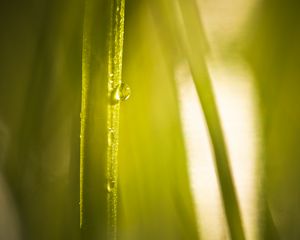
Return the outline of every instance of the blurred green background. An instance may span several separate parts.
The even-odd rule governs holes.
[[[132,93],[129,100],[121,104],[119,156],[119,169],[118,238],[123,240],[230,239],[226,220],[212,223],[208,232],[202,223],[209,218],[210,211],[200,212],[197,199],[205,199],[210,193],[194,191],[196,184],[194,180],[189,149],[190,139],[183,127],[185,123],[177,71],[189,58],[204,59],[198,66],[207,66],[210,74],[214,77],[214,64],[235,74],[241,66],[247,69],[247,79],[253,88],[253,96],[248,98],[257,108],[248,119],[234,119],[238,121],[255,121],[258,126],[243,134],[240,146],[246,145],[247,138],[254,138],[256,155],[250,159],[256,167],[251,174],[255,196],[249,196],[251,208],[255,214],[254,220],[249,222],[242,207],[241,216],[247,239],[300,239],[300,174],[300,149],[298,145],[300,133],[300,58],[300,3],[295,0],[197,0],[126,0],[123,81],[129,84]],[[0,240],[107,239],[105,164],[106,159],[107,77],[107,39],[109,30],[110,0],[27,0],[1,0],[0,7],[0,179]],[[87,124],[87,161],[85,194],[86,200],[86,224],[81,231],[79,225],[79,177],[82,50],[84,19],[89,19],[90,73],[91,89],[89,93],[89,118]],[[237,90],[238,80],[229,83],[222,79],[222,73],[217,81],[225,82],[229,96],[241,91],[240,100],[246,98],[247,90]],[[190,49],[185,48],[178,36],[178,28],[183,39],[189,38],[193,45]],[[221,104],[217,104],[221,114],[221,124],[225,129],[225,143],[230,148],[223,116]],[[222,205],[217,219],[225,219]],[[218,100],[218,90],[212,76],[213,86]],[[246,167],[239,169],[241,175],[248,173]],[[90,11],[84,11],[85,3],[92,6]],[[242,199],[238,193],[239,206],[243,206]],[[238,178],[234,177],[235,185],[239,188]],[[189,28],[182,28],[183,19]],[[243,154],[237,157],[242,162]],[[234,158],[229,150],[230,159]]]

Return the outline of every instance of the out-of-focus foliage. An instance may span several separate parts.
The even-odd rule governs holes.
[[[299,44],[300,38],[300,14],[299,16],[300,5],[298,1],[289,0],[287,1],[270,1],[266,0],[259,4],[258,11],[252,20],[252,30],[248,40],[249,45],[246,51],[246,57],[249,61],[251,65],[257,81],[257,88],[260,94],[261,110],[261,117],[263,121],[263,142],[265,174],[264,193],[268,208],[266,218],[271,218],[277,229],[274,233],[274,229],[267,222],[266,225],[264,239],[277,239],[273,236],[270,236],[270,234],[279,234],[280,239],[298,239],[300,235],[299,222],[300,224],[300,211],[299,207],[300,195],[299,179],[300,159],[300,153],[298,145],[298,140],[300,132],[300,107],[299,109],[300,97],[299,93],[300,87],[300,71],[299,64],[300,48]]]
[[[89,119],[87,123],[87,165],[85,169],[87,206],[83,230],[79,230],[79,166],[83,25],[85,2],[81,0],[27,0],[3,0],[0,4],[0,77],[0,239],[50,240],[63,239],[105,239],[107,227],[106,210],[106,152],[107,56],[108,21],[110,0],[88,0],[91,4],[87,13],[89,20],[89,73],[91,77]],[[187,155],[182,134],[175,77],[176,67],[183,61],[193,57],[193,49],[182,48],[176,30],[183,18],[168,7],[168,1],[126,0],[123,80],[130,85],[132,93],[131,99],[122,105],[120,118],[118,234],[119,239],[137,240],[142,239],[182,239],[186,240],[199,239],[201,232],[197,225],[197,220],[206,216],[196,216],[191,192],[187,167]],[[300,169],[298,139],[300,132],[299,92],[300,18],[298,1],[262,0],[256,2],[242,34],[229,43],[222,45],[223,58],[229,60],[232,56],[239,55],[252,71],[259,95],[260,113],[259,119],[262,123],[261,158],[263,169],[259,174],[263,174],[259,199],[260,216],[257,225],[260,232],[259,239],[300,239],[300,210],[298,205],[300,201],[299,174]],[[188,31],[196,35],[189,41],[200,46],[202,56],[196,56],[192,67],[196,66],[197,59],[205,59],[212,43],[206,39],[204,30],[193,19],[191,14]],[[196,8],[196,1],[173,1],[183,3],[192,2]],[[201,0],[198,4],[199,10],[205,1]],[[172,14],[179,19],[172,20]]]
[[[194,214],[187,173],[186,158],[181,131],[178,105],[173,72],[166,58],[165,53],[160,41],[159,33],[150,10],[147,5],[134,9],[134,3],[127,2],[129,7],[133,12],[127,16],[127,24],[125,40],[124,56],[125,60],[124,65],[124,81],[129,83],[133,93],[130,100],[121,106],[120,149],[120,179],[121,225],[120,229],[121,239],[197,239],[196,219]],[[121,146],[127,145],[127,149]]]
[[[1,87],[0,101],[1,105],[1,142],[6,143],[1,148],[1,177],[7,189],[7,193],[4,197],[10,202],[12,209],[5,209],[1,204],[1,217],[4,225],[1,226],[1,239],[78,239],[79,234],[78,223],[79,212],[78,207],[78,186],[79,126],[80,96],[81,80],[82,13],[83,3],[79,1],[1,1]],[[16,212],[16,222],[6,222],[11,212]],[[18,235],[12,238],[10,234]],[[6,215],[2,214],[6,210]]]

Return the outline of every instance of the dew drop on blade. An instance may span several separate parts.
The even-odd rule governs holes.
[[[107,185],[107,190],[109,193],[113,191],[115,187],[115,181],[113,180],[108,180]]]
[[[120,83],[112,92],[112,102],[113,104],[117,103],[121,101],[125,101],[130,97],[131,91],[129,86],[125,83]]]

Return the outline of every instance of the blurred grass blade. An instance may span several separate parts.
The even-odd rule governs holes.
[[[209,74],[204,59],[204,52],[205,40],[196,2],[193,0],[185,0],[169,1],[167,0],[160,4],[161,13],[169,13],[165,16],[168,20],[167,25],[171,26],[174,25],[173,29],[173,37],[178,40],[179,48],[182,58],[187,58],[199,98],[202,106],[209,132],[215,157],[215,164],[219,181],[226,217],[230,233],[232,239],[240,240],[245,238],[237,197],[231,173],[228,155],[221,125]]]
[[[202,107],[206,121],[214,151],[216,168],[222,195],[223,203],[230,233],[232,240],[240,240],[245,239],[237,197],[231,173],[229,160],[219,116],[209,74],[204,59],[202,46],[198,43],[201,43],[203,39],[203,35],[199,32],[195,35],[195,31],[201,31],[202,27],[199,23],[196,3],[192,0],[187,1],[179,0],[179,5],[178,10],[180,10],[178,15],[182,17],[182,25],[179,23],[179,32],[182,44],[190,66],[196,88]]]
[[[10,100],[0,102],[9,102],[8,107],[10,111],[6,113],[9,118],[8,130],[11,138],[5,164],[5,180],[9,185],[9,190],[12,194],[11,204],[15,206],[20,227],[20,239],[45,240],[69,238],[65,235],[72,235],[72,239],[77,239],[78,229],[78,209],[77,204],[71,204],[78,195],[78,187],[71,184],[76,179],[73,174],[78,174],[78,158],[77,154],[78,132],[79,98],[80,68],[81,28],[81,1],[72,1],[72,9],[69,6],[71,1],[55,1],[46,1],[8,2],[1,7],[1,18],[5,10],[6,17],[13,18],[12,24],[9,24],[9,32],[5,33],[12,47],[7,48],[14,64],[4,67],[12,70],[13,76],[9,74],[5,78],[8,85],[12,91],[5,91]],[[17,226],[10,226],[17,236],[18,232]],[[2,232],[0,239],[11,239],[8,235],[3,237]],[[5,221],[11,217],[4,216]],[[1,91],[7,88],[0,86]],[[2,92],[0,97],[5,97]]]
[[[299,82],[300,71],[299,64],[300,44],[300,30],[299,25],[300,21],[299,8],[299,1],[290,0],[284,1],[277,0],[273,1],[262,0],[251,20],[251,37],[245,49],[245,56],[251,66],[256,79],[258,93],[260,98],[260,117],[262,121],[263,129],[262,143],[264,156],[262,166],[263,176],[261,204],[262,209],[259,223],[261,234],[261,239],[299,239],[300,233],[299,223],[300,219],[300,210],[299,205],[300,197],[299,178],[300,160],[299,136],[300,130],[299,126],[300,110],[299,106],[300,98],[299,92],[300,86]]]
[[[107,85],[108,54],[109,50],[107,44],[110,28],[110,11],[106,11],[111,7],[110,1],[86,0],[85,7],[83,33],[82,62],[82,102],[81,119],[80,164],[80,217],[81,235],[82,239],[107,239],[107,226],[108,222],[107,215],[107,209],[106,172],[107,138],[107,106],[108,102],[107,95]]]
[[[181,128],[178,102],[173,69],[166,60],[165,51],[148,5],[132,1],[126,1],[126,33],[124,51],[124,80],[129,83],[133,91],[132,98],[121,107],[120,136],[120,182],[120,228],[118,232],[120,239],[140,240],[167,239],[182,239],[195,240],[199,238],[193,200],[190,189],[188,170],[188,166]]]

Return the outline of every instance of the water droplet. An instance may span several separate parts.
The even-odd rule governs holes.
[[[131,91],[129,86],[125,83],[120,83],[112,92],[112,102],[113,104],[117,103],[121,101],[125,101],[130,97]]]
[[[112,77],[115,75],[112,73],[110,73],[109,76]]]
[[[107,190],[109,193],[113,191],[115,187],[116,183],[116,181],[112,180],[108,180],[107,185]]]

